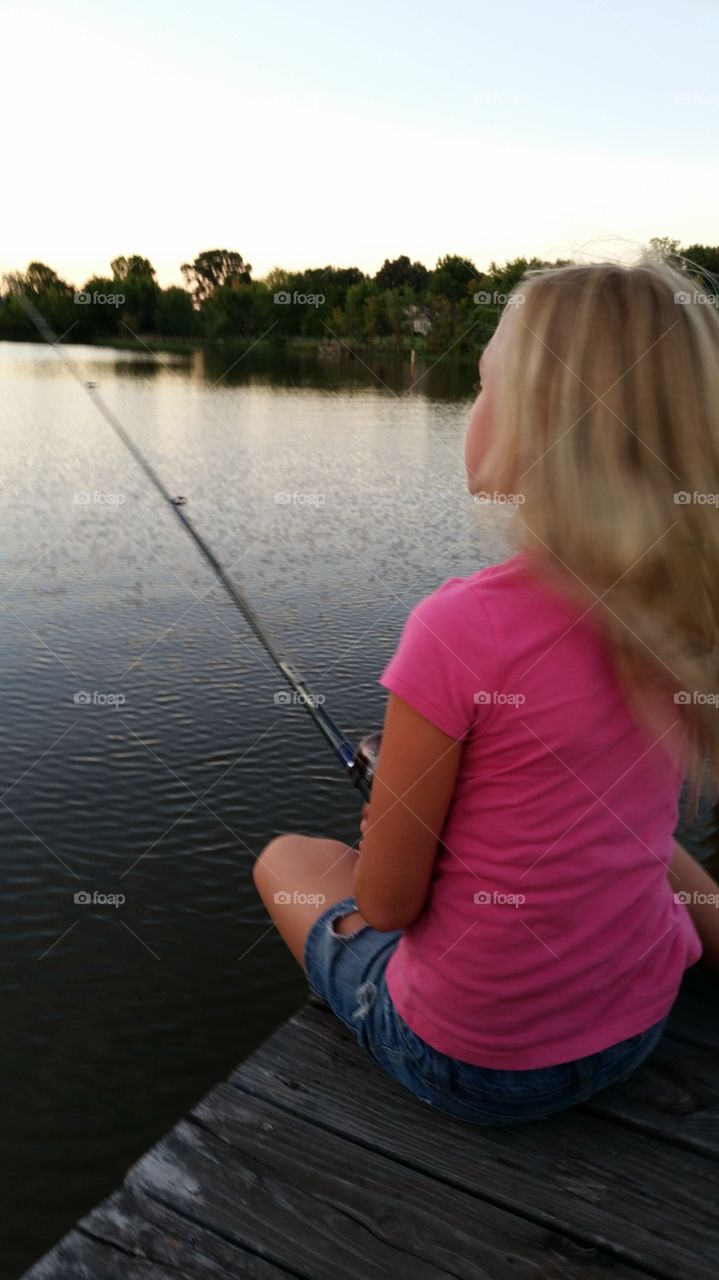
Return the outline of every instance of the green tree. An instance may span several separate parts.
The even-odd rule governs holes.
[[[694,244],[682,250],[682,260],[680,265],[696,279],[700,291],[719,297],[719,247]],[[715,305],[719,305],[715,300]]]
[[[3,287],[6,291],[0,300],[0,340],[7,341],[30,341],[37,340],[38,335],[31,319],[21,304],[19,291],[13,291],[5,280]]]
[[[25,291],[38,295],[44,294],[54,290],[60,294],[69,294],[73,292],[72,286],[60,278],[54,270],[42,262],[31,262],[24,276],[23,287]]]
[[[76,306],[77,327],[73,332],[73,337],[88,340],[123,336],[127,337],[127,331],[121,327],[120,318],[124,313],[124,304],[119,307],[111,304],[95,302],[95,297],[107,297],[123,292],[117,280],[104,277],[92,277],[85,282],[78,296],[89,299],[85,304]]]
[[[429,273],[426,267],[420,262],[411,262],[408,256],[403,255],[393,260],[386,259],[374,278],[374,282],[378,289],[384,291],[404,288],[408,288],[420,294],[426,289],[429,278]]]
[[[680,253],[679,240],[667,237],[652,237],[649,242],[650,248],[657,254],[663,257],[672,258],[677,258]]]
[[[291,274],[288,270],[278,267],[273,267],[264,279],[264,284],[269,294],[273,294],[277,292],[289,291],[291,278]]]
[[[327,340],[331,341],[334,335],[341,338],[347,338],[351,337],[351,331],[348,316],[346,310],[340,306],[336,306],[331,309],[328,325],[331,332],[326,334]]]
[[[367,280],[363,280],[351,285],[347,291],[344,310],[346,319],[346,325],[345,332],[348,337],[358,340],[366,336],[365,331],[365,308],[368,301],[376,295],[376,288],[373,282]]]
[[[112,260],[111,267],[113,278],[124,281],[130,278],[145,278],[156,279],[156,272],[149,259],[136,255],[130,255],[129,257],[119,256]]]
[[[719,247],[695,244],[681,250],[682,255],[689,263],[694,264],[702,270],[712,275],[719,275]]]
[[[121,256],[114,258],[110,264],[113,278],[111,292],[125,299],[118,311],[118,329],[120,333],[147,334],[155,332],[157,327],[155,311],[160,290],[156,280],[156,271],[149,260],[139,255],[130,255],[129,257]]]
[[[192,298],[186,290],[177,286],[172,286],[159,292],[155,307],[155,330],[157,334],[167,337],[190,338],[198,335],[201,328],[200,318],[192,303]]]
[[[416,295],[412,289],[408,287],[384,290],[382,297],[387,326],[393,335],[397,346],[401,345],[405,334],[411,331],[411,324],[407,314],[408,307],[416,305]]]
[[[275,317],[284,335],[330,338],[326,328],[335,329],[332,318],[339,311],[343,312],[349,290],[355,285],[363,282],[367,279],[357,267],[337,268],[330,265],[320,268],[309,268],[292,272],[274,267],[264,280],[269,295],[273,300],[278,293],[289,294],[291,302],[277,305]],[[348,330],[345,316],[343,332]],[[315,300],[302,302],[301,298]]]
[[[451,301],[445,295],[439,295],[434,300],[432,310],[432,328],[428,338],[428,347],[430,351],[444,354],[452,345],[456,336],[456,325]]]
[[[44,263],[35,261],[30,263],[26,272],[10,272],[3,277],[3,287],[7,298],[3,306],[4,317],[1,332],[22,339],[34,339],[38,337],[37,330],[21,303],[21,295],[28,295],[53,330],[61,337],[69,330],[74,328],[78,316],[73,301],[73,287],[58,276],[56,272]]]
[[[328,267],[324,269],[324,291],[332,305],[344,303],[348,289],[355,284],[367,280],[367,275],[355,266],[343,268]]]
[[[480,273],[472,261],[457,255],[448,255],[439,259],[430,276],[429,291],[432,295],[443,296],[453,303],[459,302],[473,294],[476,290]]]
[[[458,255],[447,255],[439,259],[431,275],[428,291],[433,326],[429,341],[430,348],[434,351],[444,351],[463,344],[465,335],[470,340],[469,332],[477,322],[477,313],[473,299],[479,285],[480,273],[472,261]]]
[[[181,266],[181,271],[187,284],[191,289],[197,306],[212,294],[215,289],[233,280],[239,283],[250,283],[252,266],[244,262],[241,253],[224,249],[214,249],[200,253],[191,263],[186,263]]]
[[[385,295],[375,292],[371,292],[366,296],[362,316],[362,326],[363,336],[371,342],[384,333],[390,332],[385,305]]]
[[[257,280],[242,284],[233,281],[229,281],[215,289],[202,305],[202,321],[206,336],[215,339],[252,338],[260,335],[270,328],[276,315],[271,314],[275,308],[265,285]]]

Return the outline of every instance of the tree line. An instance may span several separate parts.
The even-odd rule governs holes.
[[[26,271],[4,274],[0,294],[0,340],[36,340],[37,333],[19,295],[29,295],[57,335],[74,342],[153,340],[248,342],[263,338],[280,345],[290,339],[305,339],[329,344],[412,345],[432,351],[475,349],[490,338],[510,292],[529,269],[566,265],[566,258],[549,262],[521,257],[480,270],[472,260],[455,254],[441,257],[432,270],[404,255],[386,261],[373,276],[355,267],[317,267],[295,272],[276,267],[262,279],[253,279],[251,265],[236,251],[219,249],[204,251],[180,268],[185,286],[160,287],[152,262],[138,254],[113,258],[108,276],[92,276],[78,289],[41,261],[30,263]],[[652,239],[649,244],[675,262],[687,260],[696,266],[698,287],[711,292],[710,279],[719,280],[719,248],[695,244],[682,249],[678,241],[665,237]]]

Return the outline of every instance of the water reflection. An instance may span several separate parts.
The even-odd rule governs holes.
[[[398,395],[422,395],[430,400],[463,401],[477,393],[477,361],[471,358],[441,359],[418,353],[415,359],[388,351],[358,349],[354,351],[341,347],[304,351],[287,346],[283,349],[273,348],[258,349],[245,356],[229,347],[199,350],[192,353],[190,364],[193,377],[214,382],[221,380],[231,385],[241,384],[310,387],[316,389],[351,391],[355,388],[373,388]]]

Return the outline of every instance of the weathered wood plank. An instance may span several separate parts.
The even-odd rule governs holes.
[[[608,1266],[616,1280],[637,1280],[641,1272],[624,1265],[602,1249],[583,1246],[467,1193],[435,1181],[374,1151],[370,1152],[291,1113],[222,1084],[197,1106],[190,1124],[184,1122],[130,1172],[130,1185],[167,1204],[202,1228],[239,1243],[312,1280],[384,1280],[388,1276],[412,1280],[566,1280],[605,1280]]]
[[[284,1027],[130,1171],[125,1186],[97,1208],[27,1274],[26,1280],[281,1280],[371,1280],[388,1275],[415,1280],[603,1280],[609,1270],[616,1280],[714,1280],[719,1249],[719,1004],[715,982],[695,967],[687,976],[666,1037],[645,1066],[620,1088],[607,1090],[589,1105],[540,1124],[490,1129],[456,1123],[423,1106],[372,1065],[343,1026],[328,1011],[309,1007]]]
[[[328,1011],[309,1007],[278,1032],[230,1078],[233,1086],[268,1100],[429,1175],[591,1245],[608,1246],[628,1262],[669,1280],[715,1278],[719,1243],[719,1168],[715,1161],[629,1129],[586,1111],[568,1112],[544,1122],[512,1128],[470,1126],[449,1119],[416,1101],[409,1093],[385,1077],[356,1045],[352,1036]]]
[[[208,1232],[200,1232],[195,1225],[147,1197],[123,1188],[94,1209],[52,1250],[27,1273],[23,1280],[236,1280],[287,1280],[289,1273]]]
[[[669,1139],[686,1147],[713,1156],[716,1161],[719,1156],[719,1051],[686,1043],[667,1033],[651,1056],[625,1084],[612,1087],[598,1095],[586,1105],[594,1113],[619,1120],[631,1127],[653,1135]]]
[[[20,1280],[178,1280],[178,1270],[170,1270],[145,1260],[130,1257],[84,1235],[76,1228],[27,1272]],[[181,1273],[188,1276],[193,1274]]]

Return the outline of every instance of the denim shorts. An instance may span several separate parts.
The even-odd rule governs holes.
[[[479,1124],[500,1125],[541,1119],[587,1100],[607,1086],[625,1080],[655,1048],[665,1029],[669,1015],[646,1030],[622,1042],[578,1060],[548,1067],[517,1070],[486,1068],[467,1063],[436,1051],[411,1030],[393,1007],[385,982],[386,965],[400,938],[401,930],[384,933],[366,925],[349,935],[335,933],[334,920],[357,909],[354,897],[333,904],[311,927],[305,946],[305,970],[311,990],[322,999],[354,1034],[359,1044],[384,1071],[424,1102],[453,1117]]]

